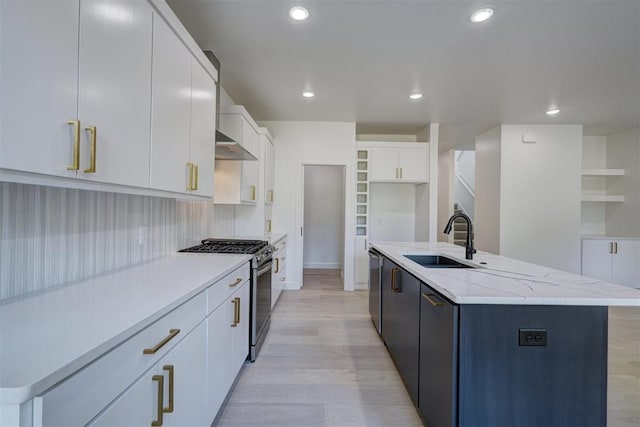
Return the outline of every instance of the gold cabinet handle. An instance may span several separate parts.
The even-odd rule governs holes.
[[[191,190],[198,190],[198,184],[199,170],[199,166],[198,164],[194,164],[194,170],[195,168],[194,177],[195,175],[194,184]]]
[[[429,301],[432,305],[438,307],[446,305],[443,302],[435,301],[432,297],[436,295],[432,294],[428,294],[422,293],[422,297]]]
[[[240,324],[240,311],[241,301],[240,297],[236,297],[237,302],[236,307],[237,307],[235,323],[238,324]]]
[[[84,129],[90,133],[90,163],[89,168],[84,170],[84,173],[96,173],[96,163],[97,135],[97,131],[96,126],[89,126]]]
[[[189,162],[186,164],[188,169],[188,181],[186,189],[188,190],[192,190],[193,186],[193,170],[194,164],[190,162]]]
[[[271,220],[267,220],[267,225],[268,223],[267,230],[269,232],[271,232],[272,228],[272,222]]]
[[[180,329],[170,329],[169,333],[170,334],[158,343],[152,348],[147,348],[143,350],[143,354],[154,354],[168,342],[178,334],[180,333]]]
[[[254,201],[256,200],[256,187],[257,186],[254,185],[250,186],[251,190],[251,200]]]
[[[618,243],[616,242],[614,242],[614,254],[617,254],[618,252]]]
[[[400,172],[400,179],[404,178],[403,177],[402,174],[403,176],[403,169],[401,168],[399,168]]]
[[[174,365],[163,365],[163,371],[167,371],[169,376],[169,382],[168,387],[169,389],[168,406],[163,408],[162,412],[168,413],[172,413],[174,410]]]
[[[270,202],[273,202],[274,200],[274,191],[272,190],[270,190]]]
[[[155,375],[152,377],[152,381],[158,381],[157,410],[157,419],[152,421],[151,426],[155,427],[159,427],[163,425],[163,406],[164,396],[163,398],[164,390],[164,377],[161,375]]]
[[[238,285],[238,284],[242,282],[242,278],[237,278],[233,283],[229,284],[229,287],[234,287]]]
[[[239,301],[239,298],[234,298],[231,302],[234,306],[234,316],[233,323],[229,326],[233,327],[237,327],[237,326],[239,322],[237,319],[238,319],[238,313],[239,309],[238,305]]]
[[[79,170],[80,158],[80,120],[70,120],[66,123],[74,127],[73,131],[74,133],[73,158],[73,162],[71,166],[67,166],[67,170]]]
[[[394,293],[399,291],[397,289],[395,286],[396,280],[396,273],[399,272],[399,269],[395,268],[394,267],[391,271],[391,289]]]
[[[613,242],[609,242],[609,253],[612,254],[613,254]]]
[[[275,262],[276,264],[275,268],[274,273],[278,273],[279,271],[279,258],[275,258]]]

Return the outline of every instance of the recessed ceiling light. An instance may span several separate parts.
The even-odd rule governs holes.
[[[303,97],[307,98],[311,98],[315,96],[315,93],[311,91],[306,91],[302,93]]]
[[[418,92],[410,94],[410,99],[415,100],[421,99],[423,96],[423,94]]]
[[[492,17],[494,10],[491,8],[482,8],[477,10],[472,14],[470,18],[471,22],[476,23],[484,22],[485,21]]]
[[[550,116],[556,115],[561,111],[557,108],[553,108],[546,111],[546,114]]]
[[[289,11],[289,16],[293,19],[298,21],[302,21],[307,19],[309,17],[309,13],[307,9],[305,7],[299,6],[293,6]]]

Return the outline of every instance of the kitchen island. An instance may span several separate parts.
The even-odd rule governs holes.
[[[427,426],[463,426],[606,425],[607,338],[608,306],[640,306],[640,291],[495,255],[479,252],[472,261],[464,260],[464,248],[444,243],[373,243],[370,249],[382,255],[381,280],[381,334],[411,397]],[[459,263],[458,267],[424,267],[404,255],[443,255]]]

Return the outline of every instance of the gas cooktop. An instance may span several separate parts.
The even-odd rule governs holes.
[[[255,240],[223,239],[208,238],[202,241],[203,244],[180,250],[179,252],[212,253],[252,254],[254,254],[269,245],[267,241]]]

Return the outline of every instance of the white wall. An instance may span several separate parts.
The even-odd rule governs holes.
[[[474,229],[475,245],[477,249],[493,253],[500,254],[500,203],[501,137],[501,127],[496,127],[476,137],[475,202]]]
[[[438,173],[438,241],[445,242],[453,242],[453,234],[448,235],[443,232],[448,220],[453,213],[453,201],[454,157],[454,150],[446,150],[439,153],[438,164],[439,164]]]
[[[583,202],[581,216],[581,234],[586,235],[604,235],[606,231],[606,204],[599,202]],[[607,138],[603,136],[583,136],[582,169],[602,169],[607,168],[606,150],[607,144]],[[597,193],[602,194],[606,192],[606,178],[600,177],[584,176],[582,179],[582,193]]]
[[[275,140],[275,177],[276,201],[273,206],[273,221],[274,231],[288,232],[288,262],[286,287],[299,289],[302,281],[302,241],[300,234],[302,207],[302,164],[328,164],[345,165],[346,183],[345,200],[350,201],[355,200],[355,123],[327,122],[288,122],[268,121],[259,124],[269,128]],[[345,289],[354,290],[354,268],[355,203],[345,203],[345,262],[344,269]]]
[[[427,184],[414,185],[415,206],[414,215],[414,230],[415,228],[413,239],[415,241],[430,241],[429,237],[431,224],[431,213],[430,204],[432,200],[432,194],[430,190],[431,184],[427,183]]]
[[[581,171],[582,153],[582,125],[503,125],[501,132],[500,223],[500,254],[510,257],[579,274],[580,270]],[[521,143],[522,137],[525,133],[534,135],[536,143]]]
[[[611,177],[606,180],[607,192],[613,194],[623,194],[626,200],[622,203],[606,203],[606,234],[615,237],[640,237],[640,128],[630,131],[607,136],[607,168],[625,168],[625,175],[621,177]]]
[[[415,241],[415,197],[414,186],[410,184],[384,183],[370,183],[369,222],[369,240],[373,242],[396,241]]]
[[[345,201],[345,175],[343,166],[327,166],[305,165],[304,170],[304,227],[305,231],[303,259],[304,268],[316,268],[339,269],[343,267],[345,217],[344,213]]]

